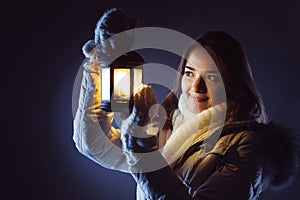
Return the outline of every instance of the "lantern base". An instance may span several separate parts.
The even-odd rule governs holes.
[[[114,103],[107,101],[102,101],[100,107],[103,110],[107,112],[118,112],[129,113],[127,112],[131,113],[132,108],[133,106],[132,107],[132,103],[131,101],[129,102],[123,103],[125,102],[121,103],[113,102]]]
[[[105,111],[108,112],[112,112],[111,106],[111,102],[105,101],[106,102],[101,102],[100,108]]]

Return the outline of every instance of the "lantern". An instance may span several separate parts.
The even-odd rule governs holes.
[[[101,103],[100,108],[106,111],[111,112],[127,112],[131,110],[133,105],[132,96],[135,90],[142,85],[143,79],[143,70],[142,66],[144,62],[143,58],[137,53],[133,51],[131,51],[121,56],[112,62],[111,63],[107,60],[100,60],[101,70]]]

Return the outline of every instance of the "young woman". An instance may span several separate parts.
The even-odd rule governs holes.
[[[139,128],[139,119],[145,119],[149,109],[156,101],[155,95],[150,86],[143,86],[135,95],[135,106],[129,117],[124,119],[120,130],[112,127],[113,113],[106,113],[99,108],[100,101],[99,82],[100,65],[92,56],[84,64],[84,71],[78,108],[74,121],[74,140],[79,151],[103,166],[112,169],[131,172],[138,185],[137,190],[137,199],[239,199],[257,199],[264,190],[273,187],[281,187],[290,183],[297,168],[298,159],[295,147],[295,139],[289,130],[268,121],[261,98],[255,85],[245,53],[239,43],[227,33],[220,31],[211,31],[202,35],[187,49],[178,69],[180,75],[177,79],[177,85],[161,104],[166,111],[165,122],[162,129],[154,136],[148,138],[136,136],[149,133],[143,127]]]

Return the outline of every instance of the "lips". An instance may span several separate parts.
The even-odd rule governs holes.
[[[206,102],[209,98],[205,96],[204,97],[196,96],[190,96],[190,97],[193,101],[198,103],[205,102]]]

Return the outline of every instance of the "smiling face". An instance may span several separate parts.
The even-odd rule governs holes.
[[[188,56],[186,64],[184,67],[184,72],[182,78],[181,84],[182,92],[184,99],[190,111],[190,112],[197,113],[201,112],[207,109],[213,105],[220,103],[225,100],[222,94],[223,83],[221,76],[215,64],[209,55],[206,51],[199,48],[192,49]]]

